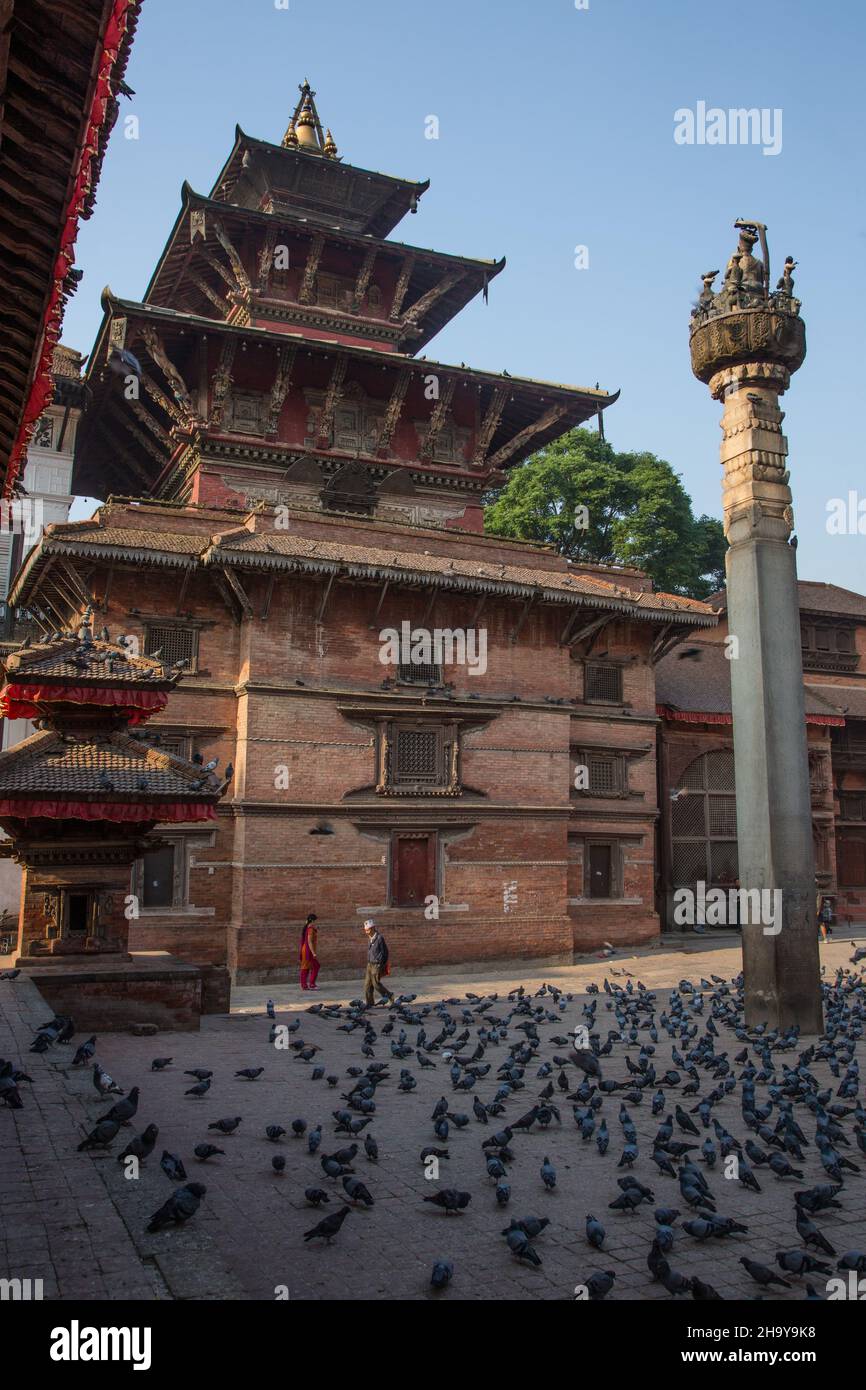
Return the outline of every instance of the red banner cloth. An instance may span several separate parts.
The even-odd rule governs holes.
[[[33,800],[1,799],[0,804],[0,817],[62,819],[75,819],[87,821],[104,820],[119,823],[146,821],[167,822],[189,822],[215,819],[215,809],[213,805],[201,803],[177,803],[155,804],[92,802],[69,800]]]
[[[61,702],[82,705],[96,705],[130,713],[129,723],[133,725],[141,723],[167,706],[168,692],[96,688],[84,685],[62,687],[52,684],[45,685],[8,682],[0,693],[0,717],[36,719],[46,713],[44,706]]]
[[[671,721],[715,724],[732,725],[732,716],[728,713],[720,713],[676,710],[664,705],[657,705],[657,716]],[[805,719],[806,725],[827,725],[844,727],[846,721],[843,716],[839,715],[807,713]]]

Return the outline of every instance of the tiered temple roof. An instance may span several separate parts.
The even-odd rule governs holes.
[[[394,490],[431,496],[440,512],[477,529],[482,493],[530,453],[600,412],[617,398],[607,392],[427,360],[417,352],[503,269],[504,260],[481,260],[436,252],[385,238],[428,186],[345,164],[319,118],[313,92],[305,82],[282,145],[253,140],[241,131],[209,197],[183,186],[181,211],[141,303],[104,292],[105,317],[87,369],[93,401],[84,416],[77,440],[75,487],[94,496],[120,492],[239,508],[282,487],[318,490],[323,508],[371,515],[380,497]]]

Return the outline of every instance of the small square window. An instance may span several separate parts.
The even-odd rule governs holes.
[[[435,663],[411,663],[400,663],[399,668],[398,678],[401,683],[429,686],[442,684],[442,669],[440,665]]]
[[[198,629],[172,625],[153,624],[147,626],[145,634],[144,654],[148,656],[157,656],[168,668],[183,660],[187,663],[184,669],[189,673],[196,670],[198,662]]]
[[[603,701],[617,703],[622,703],[622,669],[619,665],[595,663],[587,663],[585,667],[585,677],[584,698],[588,701]]]

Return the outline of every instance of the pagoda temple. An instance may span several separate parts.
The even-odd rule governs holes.
[[[132,641],[111,642],[107,629],[94,641],[89,608],[78,632],[56,630],[46,641],[30,644],[3,659],[0,717],[34,721],[36,732],[0,756],[0,826],[7,837],[0,848],[23,867],[17,965],[29,967],[52,1003],[73,1002],[80,1027],[110,1026],[118,1001],[124,1023],[135,1018],[136,1002],[148,1021],[161,1016],[180,1026],[189,1026],[187,999],[192,983],[188,966],[178,987],[174,970],[138,964],[128,952],[129,923],[137,914],[137,899],[130,891],[130,866],[161,843],[151,834],[158,823],[211,821],[227,783],[210,770],[169,753],[143,735],[144,722],[163,709],[183,670],[180,664],[171,669],[154,657],[137,655]],[[96,960],[102,969],[88,978],[86,967]]]
[[[375,916],[403,967],[515,957],[570,961],[574,949],[655,937],[654,839],[657,814],[654,663],[692,631],[718,622],[707,604],[658,592],[638,570],[571,565],[549,547],[483,535],[482,498],[528,456],[578,425],[599,420],[618,394],[447,364],[426,356],[427,343],[473,298],[486,293],[505,262],[447,254],[391,239],[398,222],[416,212],[428,186],[346,163],[305,82],[281,143],[267,143],[238,130],[229,156],[208,195],[184,185],[177,218],[141,302],[103,292],[104,318],[85,372],[89,399],[76,438],[73,489],[107,499],[91,520],[50,526],[21,569],[9,596],[46,627],[79,621],[82,589],[100,614],[151,653],[186,663],[182,690],[148,723],[179,756],[232,761],[237,771],[208,836],[196,822],[166,828],[167,850],[143,856],[141,914],[130,926],[135,950],[168,950],[202,966],[227,967],[239,981],[290,978],[296,969],[296,931],[310,910],[318,914],[325,972],[363,966],[363,919]],[[386,636],[406,632],[449,641],[388,654]]]

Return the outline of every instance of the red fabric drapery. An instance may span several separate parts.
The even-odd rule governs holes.
[[[146,821],[167,822],[181,822],[210,820],[215,818],[215,807],[209,804],[180,802],[161,804],[96,802],[70,800],[39,800],[38,799],[0,799],[0,817],[60,819],[74,819],[88,821],[104,820],[119,823]]]
[[[52,684],[44,685],[15,682],[8,682],[0,692],[0,717],[36,719],[46,713],[44,706],[61,702],[82,705],[95,705],[130,713],[129,723],[133,725],[143,722],[153,714],[165,708],[168,697],[167,692],[100,688],[83,685],[64,687]]]
[[[63,285],[74,259],[74,248],[80,216],[90,185],[92,162],[98,152],[100,131],[104,123],[108,100],[111,95],[110,79],[126,29],[129,13],[137,6],[138,0],[115,0],[105,29],[97,79],[72,192],[65,214],[50,290],[43,317],[42,345],[29,394],[25,404],[17,436],[11,452],[3,494],[10,495],[12,486],[20,471],[34,426],[50,398],[52,390],[51,372],[53,351],[59,339],[63,313]]]
[[[674,710],[664,705],[657,705],[657,716],[671,721],[728,725],[732,725],[732,714],[722,713]],[[806,725],[826,725],[842,727],[846,724],[843,716],[807,713],[805,719]]]

